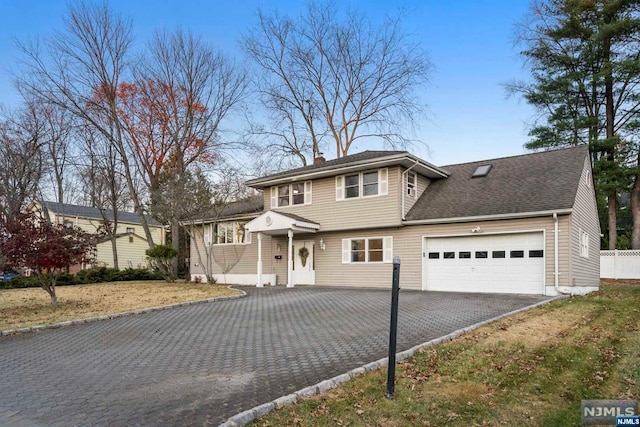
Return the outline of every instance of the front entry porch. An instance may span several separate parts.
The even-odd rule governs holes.
[[[315,284],[315,253],[313,240],[308,239],[296,241],[294,246],[294,234],[307,235],[316,233],[320,228],[319,224],[296,215],[273,211],[268,211],[246,224],[245,228],[248,233],[256,234],[258,246],[257,275],[256,287],[264,287],[263,276],[262,241],[263,235],[278,236],[286,235],[288,239],[287,244],[287,287],[292,287],[296,284]]]

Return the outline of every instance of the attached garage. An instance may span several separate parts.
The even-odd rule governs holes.
[[[543,294],[545,290],[544,278],[545,266],[544,233],[540,231],[523,233],[444,237],[424,237],[423,256],[423,290],[493,293]]]

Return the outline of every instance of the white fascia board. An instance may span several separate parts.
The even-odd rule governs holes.
[[[559,215],[567,215],[572,213],[574,209],[566,209],[542,211],[517,213],[489,215],[473,216],[464,217],[444,218],[421,220],[417,220],[403,221],[403,225],[441,224],[452,223],[472,222],[479,221],[515,219],[550,216],[555,213]]]

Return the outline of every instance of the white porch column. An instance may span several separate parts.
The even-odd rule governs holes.
[[[257,282],[256,287],[263,287],[262,272],[262,233],[258,231],[257,235],[258,243],[258,250],[257,271]]]
[[[287,287],[289,288],[294,287],[293,278],[293,230],[289,229],[288,232],[288,270]]]

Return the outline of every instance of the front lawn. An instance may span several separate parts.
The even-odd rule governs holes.
[[[84,318],[197,300],[229,295],[238,295],[238,291],[228,289],[224,286],[187,283],[167,283],[163,281],[137,281],[135,282],[118,282],[58,287],[57,292],[59,307],[55,312],[50,308],[50,296],[40,288],[35,288],[0,290],[0,330],[7,330]]]
[[[444,425],[467,426],[579,426],[581,399],[637,399],[640,395],[640,286],[603,286],[602,290],[587,296],[561,300],[493,323],[450,342],[420,352],[397,366],[395,401],[385,399],[386,369],[366,374],[323,395],[308,398],[291,407],[281,409],[255,422],[259,426],[440,426]]]

